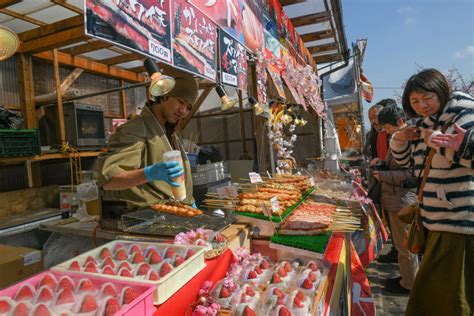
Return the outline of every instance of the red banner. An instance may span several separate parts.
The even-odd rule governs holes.
[[[198,10],[194,8],[192,4],[188,3],[184,0],[174,0],[172,3],[172,9],[174,20],[172,27],[173,41],[173,62],[174,66],[215,82],[216,81],[217,57],[217,27],[213,22]]]

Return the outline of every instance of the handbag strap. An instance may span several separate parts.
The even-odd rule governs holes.
[[[431,148],[425,161],[422,180],[419,187],[418,192],[418,202],[422,202],[423,193],[423,189],[426,183],[427,179],[430,169],[433,158],[436,152],[436,149],[432,148]],[[453,118],[451,118],[445,122],[441,129],[441,132],[444,133],[448,128]],[[436,126],[433,128],[436,129]]]

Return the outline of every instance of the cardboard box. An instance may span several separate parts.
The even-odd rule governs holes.
[[[43,270],[43,260],[41,251],[28,248],[7,246],[5,245],[0,245],[0,288],[6,287],[20,280],[30,276]]]

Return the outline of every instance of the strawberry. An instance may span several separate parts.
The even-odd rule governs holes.
[[[152,246],[149,246],[145,251],[147,257],[148,257],[152,254],[157,253],[156,249]]]
[[[113,269],[114,268],[109,267],[111,266],[106,266],[106,267],[102,269],[102,274],[109,275],[116,275]]]
[[[127,260],[128,256],[128,255],[125,249],[121,248],[115,253],[115,260],[120,261],[122,261]]]
[[[308,278],[311,282],[315,282],[317,281],[317,277],[315,273],[314,272],[310,272],[309,274],[308,272]]]
[[[112,258],[111,257],[107,257],[103,262],[101,267],[104,268],[107,266],[109,266],[113,269],[114,269],[116,265],[115,264]]]
[[[129,287],[125,287],[122,291],[122,303],[124,304],[128,304],[130,303],[137,298],[137,294]]]
[[[154,271],[150,270],[147,276],[147,279],[150,280],[156,281],[160,279],[159,275]]]
[[[56,277],[51,274],[48,273],[44,275],[41,280],[37,286],[37,288],[41,288],[42,286],[46,286],[52,289],[53,289],[56,287],[57,281]]]
[[[293,315],[291,313],[285,306],[281,305],[279,311],[278,315],[281,316],[289,316]]]
[[[279,275],[282,277],[287,277],[288,275],[287,271],[283,268],[280,268],[278,271]]]
[[[308,268],[312,270],[313,271],[317,271],[319,270],[317,265],[316,263],[312,261],[312,263],[311,261],[308,265]]]
[[[254,271],[250,271],[248,274],[248,279],[256,279],[258,276],[256,272]]]
[[[135,252],[136,253],[142,254],[142,252],[139,246],[137,245],[133,245],[129,248],[129,252],[132,256]]]
[[[284,268],[286,272],[291,272],[293,270],[290,264],[288,264],[290,263],[286,261],[283,266],[283,268]]]
[[[59,280],[57,288],[57,292],[58,292],[63,289],[68,288],[72,290],[76,289],[75,288],[75,285],[73,280],[68,276],[62,276]]]
[[[13,311],[12,315],[17,316],[28,316],[29,312],[29,307],[23,302],[22,302],[18,304]]]
[[[104,248],[102,248],[100,252],[100,257],[101,259],[105,259],[107,257],[111,256],[111,254],[110,250],[106,247]]]
[[[87,262],[92,262],[97,265],[97,261],[91,256],[88,256],[85,261],[85,264],[89,263]]]
[[[230,297],[231,294],[228,289],[223,286],[221,289],[220,294],[219,292],[219,297],[222,298],[226,298]]]
[[[311,280],[310,280],[307,278],[306,278],[303,283],[301,287],[305,289],[311,289],[313,288],[313,284],[312,284]]]
[[[247,305],[246,307],[245,305],[243,312],[242,312],[244,316],[255,316],[257,315],[254,310]]]
[[[46,305],[42,304],[39,304],[35,309],[32,316],[51,316],[53,315],[51,311]]]
[[[216,234],[215,238],[215,242],[217,243],[221,243],[225,241],[225,237],[224,236],[220,234]]]
[[[259,267],[262,269],[269,269],[270,266],[268,261],[264,259],[261,262]]]
[[[298,308],[303,308],[304,306],[304,305],[298,297],[295,297],[293,301],[294,306],[296,306]]]
[[[263,273],[262,269],[261,269],[258,267],[256,267],[255,270],[256,273],[260,275],[261,274]]]
[[[74,303],[75,300],[74,295],[71,289],[68,288],[64,288],[59,294],[56,300],[55,305],[61,305],[65,304]]]
[[[118,253],[116,252],[120,249],[124,249],[124,246],[121,244],[116,244],[113,249],[115,254],[116,253]]]
[[[300,301],[304,301],[306,297],[305,296],[301,291],[297,291],[297,293],[295,297],[299,299]]]
[[[245,291],[246,294],[252,297],[254,297],[255,296],[255,292],[254,291],[251,287],[247,287]]]
[[[165,276],[173,270],[173,268],[169,263],[165,262],[165,264],[164,262],[160,268],[159,273],[160,278]]]
[[[97,302],[93,295],[89,294],[85,296],[82,302],[79,312],[82,313],[89,313],[94,311],[97,310],[98,307]]]
[[[33,298],[34,294],[34,290],[32,286],[28,284],[22,286],[17,293],[16,292],[15,299],[16,301],[29,300]]]
[[[150,265],[146,263],[142,263],[137,270],[136,276],[137,275],[146,275],[151,269]]]
[[[118,274],[123,277],[128,277],[132,278],[133,276],[132,272],[129,270],[125,268],[123,268],[119,270]]]
[[[95,291],[95,287],[93,283],[88,279],[84,278],[82,279],[81,279],[79,283],[78,292],[91,292]]]
[[[48,302],[52,300],[54,296],[50,288],[46,286],[42,286],[44,287],[40,288],[39,293],[37,296],[36,302]]]
[[[250,298],[244,291],[241,295],[240,303],[245,303],[251,300],[250,299]]]
[[[273,284],[277,284],[282,282],[280,275],[277,273],[275,273],[272,277],[271,283]]]
[[[119,267],[119,269],[125,268],[126,269],[130,270],[130,271],[132,270],[132,266],[127,262],[122,262]]]
[[[111,283],[107,283],[103,285],[101,289],[101,295],[106,296],[118,297],[117,292],[115,286]]]
[[[132,264],[134,264],[141,263],[145,261],[145,259],[141,253],[134,253],[132,259]]]
[[[5,297],[1,299],[0,300],[0,314],[5,314],[9,312],[12,308],[12,303],[13,303],[10,298]]]
[[[69,269],[69,270],[78,271],[82,270],[81,269],[79,264],[78,261],[74,261],[70,264]]]
[[[177,267],[186,261],[185,260],[185,259],[179,255],[176,255],[175,260],[174,266]]]
[[[168,259],[169,258],[173,258],[176,254],[176,252],[174,248],[170,247],[168,247],[165,252],[165,256],[164,257]]]
[[[162,258],[161,257],[158,253],[154,252],[155,253],[151,253],[148,258],[148,262],[151,264],[157,264],[161,262],[162,262]]]
[[[116,298],[109,298],[106,303],[104,314],[106,316],[112,316],[116,314],[120,309],[120,305]]]
[[[97,267],[96,267],[95,263],[91,262],[87,263],[84,270],[85,272],[94,273],[98,273]]]
[[[273,293],[275,295],[280,299],[284,298],[285,295],[283,291],[282,291],[278,288],[274,288]]]
[[[187,259],[194,255],[195,253],[196,252],[192,249],[189,249],[186,254],[185,259]]]

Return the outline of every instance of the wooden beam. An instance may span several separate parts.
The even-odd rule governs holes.
[[[82,73],[84,70],[79,68],[75,68],[63,81],[60,85],[60,89],[61,93],[64,93],[75,81]]]
[[[302,3],[306,2],[306,0],[280,0],[280,3],[282,6],[286,6],[295,4]]]
[[[44,26],[48,24],[46,23],[41,21],[30,17],[26,15],[22,14],[6,9],[0,9],[0,13],[2,13],[18,19],[20,19],[27,22],[41,26]]]
[[[179,125],[179,128],[181,131],[184,130],[187,125],[193,116],[198,110],[209,94],[212,90],[212,88],[208,88],[204,90],[203,91],[199,97],[193,106],[193,107],[190,112],[183,120]]]
[[[341,55],[338,53],[336,54],[331,54],[319,56],[314,56],[314,60],[315,60],[317,64],[327,63],[332,62],[341,61],[342,59]]]
[[[79,26],[84,27],[84,18],[81,14],[81,16],[77,16],[59,21],[51,24],[44,25],[44,26],[27,31],[18,34],[20,40],[24,42],[56,33],[62,31]]]
[[[132,82],[142,82],[146,80],[146,76],[142,75],[126,70],[117,67],[109,66],[103,64],[83,57],[75,57],[64,53],[58,52],[59,63],[77,68],[81,68],[88,72],[104,75],[115,78],[122,79]],[[51,52],[43,52],[33,56],[45,60],[53,61],[53,56]]]
[[[25,42],[23,42],[20,48],[20,52],[37,53],[42,52],[53,49],[79,42],[88,39],[84,32],[84,28],[81,26],[63,31],[42,37]]]
[[[122,112],[122,118],[126,119],[127,117],[127,113],[126,98],[126,94],[125,90],[121,90],[120,93],[120,101]],[[120,83],[123,88],[125,85],[125,83],[123,79],[119,81],[121,82]]]
[[[100,60],[97,61],[99,62],[108,65],[114,65],[131,61],[144,59],[146,58],[142,55],[135,53],[130,53],[128,54],[120,55],[118,56]]]
[[[338,50],[339,46],[337,43],[330,43],[332,44],[327,44],[315,46],[307,47],[311,54],[323,53],[324,52],[329,51]]]
[[[54,49],[53,52],[54,77],[55,83],[56,92],[57,100],[57,118],[58,128],[60,133],[60,137],[61,145],[64,145],[66,142],[66,137],[64,119],[64,114],[62,101],[61,84],[60,80],[59,67],[59,60],[58,53],[57,49]]]
[[[300,27],[302,26],[316,24],[328,21],[330,20],[330,16],[328,12],[326,11],[322,11],[324,12],[320,12],[303,16],[299,16],[297,17],[291,18],[291,22],[292,22],[294,27]]]
[[[137,73],[141,73],[146,72],[146,70],[144,66],[140,66],[138,67],[130,68],[127,70]]]
[[[83,11],[82,9],[75,6],[69,3],[64,0],[52,0],[52,2],[63,7],[76,13],[81,14],[83,13]]]
[[[29,129],[30,128],[36,128],[37,126],[36,113],[34,95],[33,77],[32,70],[32,60],[30,55],[19,54],[18,59],[18,68],[20,89],[20,99],[23,115],[25,119],[25,127]]]
[[[20,0],[3,0],[0,4],[0,9],[3,9],[9,6],[11,6],[20,2],[22,1]]]
[[[320,40],[324,39],[333,38],[334,36],[334,34],[332,30],[330,28],[329,30],[310,33],[305,34],[301,35],[303,42],[307,42]]]
[[[60,50],[60,52],[75,56],[83,54],[112,46],[112,44],[104,41],[96,40],[95,41],[91,41],[85,44],[79,45],[73,47],[67,48]]]

